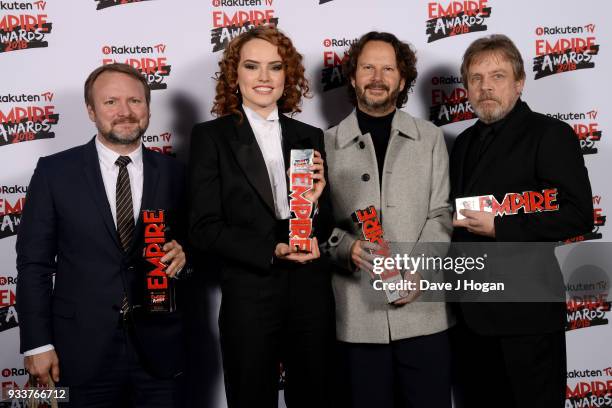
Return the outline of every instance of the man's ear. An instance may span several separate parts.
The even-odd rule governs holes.
[[[96,117],[95,110],[93,106],[89,104],[86,105],[88,115],[91,121],[94,122],[95,122]]]

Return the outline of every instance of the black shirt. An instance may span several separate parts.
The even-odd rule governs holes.
[[[493,142],[495,138],[501,131],[512,115],[517,111],[517,107],[521,104],[521,100],[519,98],[513,108],[506,116],[499,120],[490,124],[486,124],[480,120],[477,121],[475,125],[475,131],[472,136],[466,157],[464,171],[464,180],[469,181],[479,161]]]
[[[371,116],[357,109],[357,118],[359,127],[362,134],[369,133],[373,142],[378,167],[379,181],[382,185],[382,178],[384,162],[387,148],[390,138],[392,121],[395,114],[395,110],[386,116],[378,117]]]

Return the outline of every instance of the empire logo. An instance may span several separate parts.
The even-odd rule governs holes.
[[[568,113],[549,113],[546,115],[569,123],[573,128],[579,140],[582,153],[585,155],[599,153],[595,143],[601,142],[602,132],[599,128],[598,122],[596,122],[598,115],[598,111],[594,109],[590,111],[582,113],[576,113],[572,112]]]
[[[456,76],[448,76],[442,77],[436,76],[431,79],[432,89],[432,95],[429,120],[438,126],[443,126],[448,124],[477,118],[467,98],[467,90],[463,87],[461,78]]]
[[[23,193],[16,195],[11,193],[11,197],[6,195],[0,196],[0,239],[6,238],[17,234],[21,219],[21,216],[25,199],[25,194]],[[28,188],[24,186],[13,186],[18,187],[21,191]],[[6,186],[1,187],[5,188]]]
[[[143,143],[146,143],[145,147],[150,150],[158,152],[169,156],[176,157],[176,154],[172,150],[173,147],[171,142],[172,136],[171,132],[167,132],[157,135],[143,135],[142,138]]]
[[[59,114],[55,113],[55,106],[51,104],[54,97],[54,93],[48,91],[40,94],[34,94],[30,95],[26,94],[8,94],[0,95],[0,147],[16,143],[43,139],[54,138],[56,134],[51,130],[59,121]],[[2,103],[23,103],[23,105],[15,105],[7,109],[3,107]],[[25,104],[28,102],[38,102],[39,105]]]
[[[348,83],[348,78],[342,73],[342,64],[347,58],[347,49],[358,39],[346,39],[326,38],[323,42],[324,49],[323,54],[323,68],[321,74],[321,82],[323,86],[323,92],[344,86]],[[343,48],[343,50],[339,52],[338,48]]]
[[[602,196],[597,195],[593,197],[593,205],[594,227],[593,231],[586,234],[575,237],[564,241],[564,242],[568,243],[585,241],[589,240],[602,239],[604,235],[598,230],[602,227],[605,226],[607,217],[603,214],[603,209],[601,205]]]
[[[589,374],[597,374],[595,375],[588,375],[583,377],[594,377],[597,379],[590,379],[590,381],[580,381],[570,386],[569,383],[566,387],[566,395],[565,408],[587,408],[612,407],[612,380],[603,378],[612,376],[612,367],[608,367],[603,370],[590,370]],[[585,374],[583,371],[581,374]]]
[[[166,49],[166,45],[162,43],[150,46],[128,46],[124,45],[118,46],[110,45],[106,45],[102,47],[102,52],[105,56],[112,55],[120,55],[126,57],[116,58],[103,57],[102,64],[105,65],[119,62],[128,64],[138,70],[147,81],[151,90],[156,90],[167,89],[167,85],[166,81],[171,72],[171,65],[169,65],[165,55]]]
[[[213,45],[212,52],[216,52],[224,50],[232,39],[236,37],[242,33],[250,30],[257,26],[264,25],[278,26],[278,17],[274,16],[275,10],[271,8],[273,5],[274,0],[212,0],[212,4],[214,8],[223,8],[223,10],[213,10],[212,15],[211,44]],[[229,7],[250,7],[235,10],[230,12],[225,12]],[[263,6],[263,9],[255,9],[254,6]]]
[[[36,48],[48,47],[48,43],[45,39],[47,34],[51,33],[52,29],[52,23],[48,21],[48,15],[39,13],[45,11],[47,3],[46,1],[23,2],[12,2],[0,1],[0,10],[22,10],[27,12],[22,14],[4,14],[0,20],[0,53],[5,52]]]
[[[97,4],[96,10],[100,10],[108,8],[114,6],[124,5],[126,4],[137,3],[147,1],[151,1],[149,0],[94,0],[98,3]]]
[[[453,36],[458,35],[476,32],[486,31],[488,27],[484,24],[491,15],[491,7],[487,6],[488,0],[466,0],[460,1],[441,2],[443,1],[429,2],[427,5],[428,19],[426,22],[426,33],[428,36],[428,43]]]
[[[6,289],[2,288],[4,289],[0,289],[0,332],[13,328],[18,326],[18,320],[16,310],[15,311],[16,296],[14,288]],[[8,279],[13,279],[16,283],[16,278],[9,277]],[[8,278],[2,277],[6,280]]]
[[[535,44],[535,56],[533,60],[533,70],[535,73],[534,80],[565,72],[587,69],[595,67],[594,56],[599,53],[599,46],[596,42],[594,23],[583,26],[547,27],[537,27],[535,31],[536,36],[541,37],[562,34],[583,34],[583,36],[559,37],[554,39],[542,38],[536,39]]]
[[[601,295],[579,296],[575,296],[566,303],[567,314],[566,325],[566,331],[569,331],[608,324],[608,314],[611,309],[611,302],[607,301],[607,294],[599,294]],[[607,283],[603,281],[584,285],[586,286],[604,290]]]

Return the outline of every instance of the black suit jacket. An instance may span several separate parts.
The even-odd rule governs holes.
[[[484,153],[469,179],[464,178],[465,160],[472,138],[476,137],[476,124],[462,132],[455,141],[450,158],[451,199],[462,197],[493,194],[500,204],[506,193],[520,193],[526,191],[540,191],[547,188],[557,188],[559,211],[530,214],[523,213],[495,218],[496,239],[491,239],[470,233],[464,228],[456,228],[452,238],[454,242],[484,242],[488,241],[507,242],[551,242],[564,240],[591,231],[593,227],[593,212],[591,188],[578,140],[570,126],[565,123],[530,110],[526,103],[519,100],[516,107]],[[513,334],[544,333],[562,329],[565,322],[564,304],[559,303],[515,304],[493,303],[483,304],[461,303],[463,318],[472,329],[483,334]],[[562,284],[559,266],[551,250],[547,258],[540,255],[539,260],[546,260],[545,264],[531,267],[553,268],[559,281],[555,284]]]
[[[138,296],[144,286],[143,270],[137,267],[142,257],[143,239],[142,221],[137,221],[134,243],[126,255],[121,248],[104,187],[94,139],[89,143],[40,159],[29,186],[17,240],[17,307],[20,323],[21,352],[47,344],[53,344],[59,357],[62,383],[70,386],[84,383],[95,375],[103,363],[119,320],[119,306],[126,291],[131,304],[140,304]],[[144,364],[155,374],[162,377],[171,377],[182,369],[182,324],[179,312],[161,316],[136,315],[134,323],[135,341],[144,359]],[[185,174],[183,166],[173,159],[143,148],[143,173],[144,177],[142,209],[164,209],[180,213],[184,198]],[[179,242],[181,227],[178,222],[172,229]],[[51,284],[55,273],[55,285]]]
[[[247,286],[258,276],[271,273],[274,267],[271,263],[277,242],[288,242],[288,221],[278,221],[275,217],[273,196],[265,161],[245,114],[241,123],[235,115],[228,115],[195,126],[192,133],[189,173],[190,201],[189,237],[192,246],[197,249],[220,256],[224,264],[222,286],[224,290],[234,285]],[[317,149],[325,160],[323,132],[319,129],[280,114],[279,118],[282,131],[283,150],[286,168],[289,163],[290,149]],[[327,186],[319,200],[319,212],[314,221],[315,234],[320,242],[325,242],[332,230],[332,216]],[[288,262],[282,263],[285,268],[307,268],[313,270],[313,276],[319,276],[329,282],[329,272],[327,267],[320,267],[328,262],[323,258],[303,266]]]

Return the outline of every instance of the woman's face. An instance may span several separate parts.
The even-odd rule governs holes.
[[[238,84],[244,105],[253,110],[265,118],[273,111],[284,90],[285,74],[283,63],[276,46],[264,40],[258,39],[252,39],[242,46],[238,71]]]

